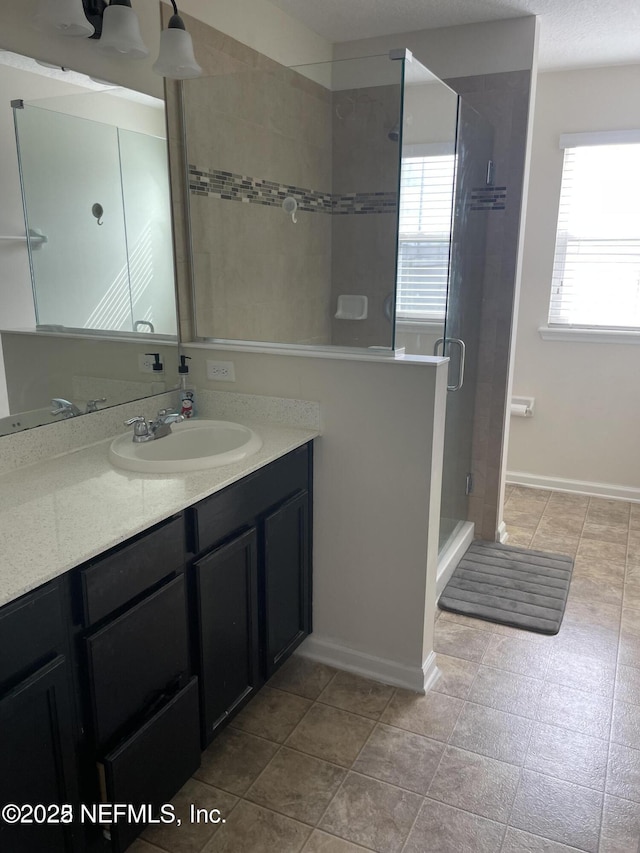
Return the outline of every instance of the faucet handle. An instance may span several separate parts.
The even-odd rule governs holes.
[[[145,436],[149,436],[149,427],[145,417],[143,416],[136,416],[129,419],[124,422],[126,426],[134,425],[134,441],[136,437]]]
[[[86,406],[86,413],[90,413],[98,411],[98,403],[105,403],[107,400],[106,396],[105,398],[101,398],[93,400],[88,400]]]

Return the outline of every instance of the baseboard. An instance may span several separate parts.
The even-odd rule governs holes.
[[[592,482],[548,477],[520,472],[507,472],[506,480],[508,484],[526,486],[530,487],[611,499],[640,502],[640,489],[613,484]]]
[[[436,596],[439,597],[462,557],[472,542],[474,537],[474,524],[471,522],[464,522],[461,526],[459,531],[454,541],[448,545],[438,559],[436,586]]]
[[[498,539],[501,544],[505,544],[508,540],[509,536],[506,524],[503,520],[498,527]]]
[[[440,674],[436,666],[436,655],[432,651],[422,666],[409,666],[367,654],[312,634],[301,645],[295,652],[300,656],[386,684],[420,693],[424,693],[436,683]]]

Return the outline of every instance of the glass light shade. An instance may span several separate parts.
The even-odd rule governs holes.
[[[122,5],[111,5],[106,7],[103,16],[102,34],[98,43],[98,50],[108,55],[132,59],[142,59],[148,56],[149,52],[142,40],[138,18],[132,8]]]
[[[154,72],[164,77],[172,79],[186,79],[198,77],[203,73],[195,58],[191,35],[183,29],[171,27],[162,31],[161,35],[159,56],[153,67]]]
[[[85,17],[82,0],[41,0],[34,21],[35,28],[49,31],[61,35],[75,37],[90,37],[95,31],[93,26]]]

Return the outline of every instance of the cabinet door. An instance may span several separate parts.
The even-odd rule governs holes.
[[[203,744],[209,744],[216,728],[244,703],[260,684],[259,667],[259,641],[257,603],[257,531],[253,528],[196,562],[194,567],[197,589],[198,639],[200,666],[201,712]]]
[[[77,811],[76,772],[72,732],[73,728],[69,694],[67,666],[64,657],[59,656],[20,684],[0,700],[0,803],[22,805],[72,804]],[[0,851],[45,851],[49,853],[68,853],[77,849],[74,842],[73,827],[67,824],[39,823],[10,825],[0,820]],[[36,814],[34,820],[42,819]]]
[[[309,496],[306,491],[289,500],[264,519],[265,548],[264,561],[265,631],[265,668],[267,678],[280,666],[311,630],[311,588],[310,569],[311,565]]]

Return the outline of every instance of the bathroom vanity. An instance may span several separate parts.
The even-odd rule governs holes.
[[[109,826],[93,820],[95,803],[146,805],[151,812],[171,799],[199,766],[200,752],[233,717],[311,631],[312,432],[260,427],[266,441],[257,456],[223,469],[168,477],[134,475],[113,470],[107,461],[105,443],[23,471],[22,477],[64,475],[64,484],[41,501],[31,496],[35,481],[23,486],[23,523],[27,534],[27,508],[39,502],[44,516],[31,520],[31,535],[40,546],[39,573],[52,578],[38,584],[31,565],[30,590],[17,597],[12,587],[26,582],[4,574],[0,588],[7,603],[0,609],[0,802],[19,805],[29,824],[0,821],[0,848],[18,853],[44,850],[48,853],[127,849],[145,824],[116,821]],[[110,512],[114,514],[112,532],[120,541],[69,567],[55,560],[62,550],[72,562],[81,552],[87,525],[95,524],[94,539],[107,541]],[[97,504],[88,503],[85,515],[72,519],[74,503],[93,489]],[[121,509],[137,494],[139,512],[129,515],[130,536],[122,536],[127,526]],[[9,524],[16,514],[0,510],[0,536],[9,536]],[[82,803],[88,809],[82,826],[78,819]],[[47,567],[44,546],[48,537],[51,550]],[[38,803],[48,808],[31,810]]]

